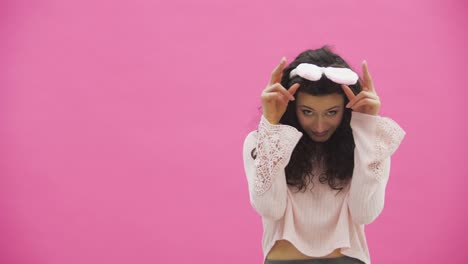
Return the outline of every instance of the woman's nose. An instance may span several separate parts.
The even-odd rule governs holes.
[[[317,119],[315,123],[314,130],[314,131],[318,133],[324,132],[325,130],[325,125],[324,120],[320,117],[318,118]]]

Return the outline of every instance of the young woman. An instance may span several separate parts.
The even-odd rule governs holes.
[[[375,220],[384,207],[384,197],[390,169],[390,157],[398,147],[405,134],[402,128],[391,119],[379,116],[380,103],[368,69],[367,62],[363,62],[363,79],[359,77],[342,58],[326,47],[304,51],[286,67],[286,58],[282,59],[279,65],[273,70],[270,81],[261,96],[263,113],[257,130],[250,132],[245,139],[243,152],[244,164],[248,184],[251,205],[262,218],[264,263],[277,264],[301,263],[314,264],[322,263],[335,264],[371,263],[363,226]]]

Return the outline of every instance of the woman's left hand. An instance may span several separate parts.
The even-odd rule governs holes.
[[[341,85],[344,91],[350,102],[345,107],[350,108],[354,111],[367,114],[374,115],[378,115],[380,109],[381,103],[379,98],[376,93],[368,68],[366,60],[365,62],[364,60],[362,65],[363,71],[363,80],[360,79],[359,81],[362,87],[362,91],[358,94],[354,95],[353,91],[346,85]]]

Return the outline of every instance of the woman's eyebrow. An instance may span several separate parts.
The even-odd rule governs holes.
[[[337,105],[335,106],[334,106],[326,110],[327,111],[328,111],[335,108],[339,108],[341,106]],[[304,105],[300,105],[301,107],[305,107],[315,111],[316,110],[311,107]]]

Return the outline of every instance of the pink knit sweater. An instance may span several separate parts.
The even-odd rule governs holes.
[[[342,254],[359,259],[367,264],[371,263],[363,225],[373,222],[383,209],[385,192],[390,170],[390,157],[396,150],[406,133],[395,121],[384,117],[352,112],[351,125],[355,142],[354,159],[354,169],[351,183],[339,193],[329,187],[328,183],[321,184],[318,179],[323,169],[315,165],[313,183],[309,184],[305,193],[287,185],[284,170],[290,159],[293,150],[302,136],[301,132],[291,126],[279,124],[273,125],[262,115],[258,129],[249,133],[245,140],[243,150],[244,164],[248,185],[251,205],[262,218],[263,228],[263,236],[262,243],[264,260],[276,241],[282,239],[287,240],[305,255],[318,257],[330,254],[334,249],[339,248]]]

